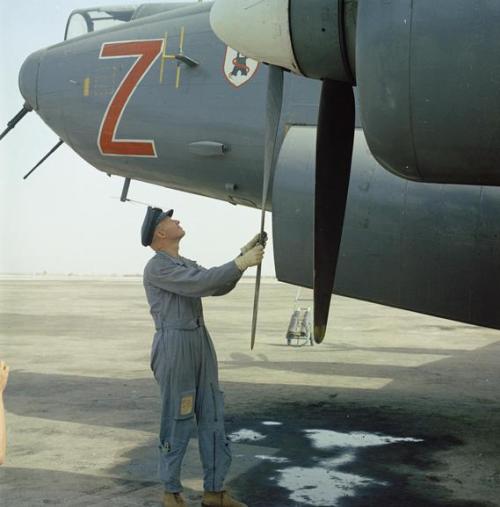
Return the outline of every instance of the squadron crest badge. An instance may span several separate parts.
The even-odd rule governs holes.
[[[229,83],[236,87],[240,87],[248,82],[256,73],[259,65],[259,62],[243,55],[236,50],[228,46],[226,50],[223,72]]]

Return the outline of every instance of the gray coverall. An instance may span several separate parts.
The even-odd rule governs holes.
[[[232,290],[242,275],[234,261],[207,270],[193,261],[182,257],[174,257],[164,252],[158,252],[145,266],[143,282],[156,330],[151,351],[151,368],[160,387],[162,403],[159,442],[159,475],[165,486],[165,490],[173,493],[182,491],[180,476],[181,465],[194,425],[194,416],[197,420],[200,455],[204,470],[204,490],[209,491],[223,491],[223,483],[231,462],[231,450],[225,434],[223,396],[219,388],[217,360],[212,341],[204,324],[201,297],[224,295]]]

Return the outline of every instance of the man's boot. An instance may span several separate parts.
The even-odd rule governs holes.
[[[202,507],[247,507],[247,505],[232,498],[226,491],[214,492],[205,491],[202,500]]]
[[[172,493],[166,492],[164,493],[163,502],[163,506],[166,507],[187,507],[187,505],[181,493]]]

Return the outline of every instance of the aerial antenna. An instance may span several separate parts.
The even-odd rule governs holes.
[[[124,183],[123,190],[122,188],[122,193],[120,199],[121,202],[127,202],[128,191],[129,191],[131,179],[127,177],[126,176]]]
[[[130,203],[142,206],[151,207],[157,207],[157,205],[127,198],[126,199],[124,202],[120,197],[112,196],[110,196],[111,199],[118,200],[125,203]]]
[[[125,201],[121,201],[123,202],[130,202],[130,203],[139,205],[149,207],[156,207],[156,205],[148,203],[127,198]]]
[[[131,178],[127,177],[125,177],[125,179],[121,195],[119,198],[117,197],[110,197],[113,199],[119,199],[121,202],[125,203],[129,202],[135,204],[148,207],[151,206],[151,207],[155,207],[154,205],[139,201],[131,199],[128,198],[128,193],[130,188]]]
[[[65,142],[61,138],[58,143],[37,163],[23,178],[25,180],[44,162]]]
[[[2,140],[21,120],[28,112],[32,111],[32,107],[25,103],[20,111],[7,123],[7,127],[0,135],[0,140]]]

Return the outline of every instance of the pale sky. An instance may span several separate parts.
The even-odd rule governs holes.
[[[26,181],[21,178],[58,142],[58,138],[33,111],[25,117],[0,143],[0,273],[105,274],[140,274],[152,251],[140,245],[139,232],[146,207],[119,201],[124,178],[115,177],[110,178],[84,161],[65,144]],[[239,247],[257,233],[260,223],[260,211],[133,181],[129,194],[130,198],[167,208],[173,208],[187,233],[182,242],[181,254],[196,260],[207,267],[227,262],[239,253]],[[21,108],[24,101],[18,89],[18,72],[25,58],[32,52],[61,41],[69,14],[73,9],[99,6],[95,0],[26,0],[12,1],[0,0],[0,132]],[[263,266],[263,275],[274,275],[271,239]],[[105,0],[101,5],[124,5],[125,1]],[[267,214],[266,229],[271,236],[271,215]]]

